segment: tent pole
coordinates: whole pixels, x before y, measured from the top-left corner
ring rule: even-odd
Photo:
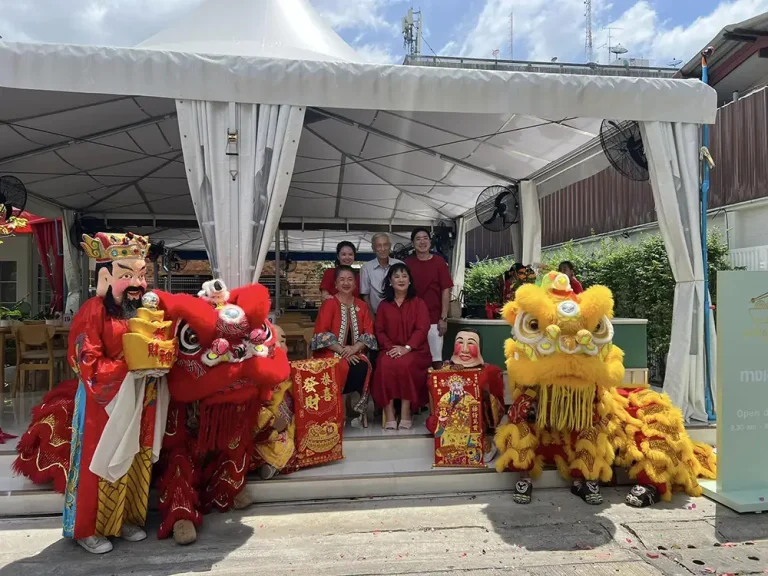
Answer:
[[[703,172],[701,188],[701,234],[704,289],[704,334],[705,356],[705,392],[706,412],[710,421],[716,420],[712,395],[711,352],[711,342],[710,319],[711,309],[709,291],[708,258],[708,234],[707,227],[708,197],[710,185],[710,168],[707,160],[703,159]],[[702,82],[708,85],[708,70],[707,59],[711,52],[709,48],[701,53]],[[709,125],[704,124],[702,128],[702,146],[708,149],[709,141]]]

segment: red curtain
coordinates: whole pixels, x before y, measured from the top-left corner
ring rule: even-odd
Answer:
[[[61,227],[57,220],[49,220],[42,222],[32,222],[31,226],[39,254],[41,263],[44,269],[48,282],[52,289],[52,299],[49,310],[53,312],[59,312],[63,310],[64,300],[64,288],[63,284],[64,272]]]

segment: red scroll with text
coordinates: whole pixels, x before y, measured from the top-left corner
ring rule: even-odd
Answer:
[[[340,359],[314,359],[292,362],[293,394],[295,399],[296,455],[294,462],[296,469],[343,459],[342,447],[343,409],[341,387],[337,377],[337,365]]]
[[[435,439],[434,467],[485,467],[483,460],[484,431],[481,390],[479,382],[480,369],[469,369],[455,370],[446,368],[438,370],[429,370],[429,389],[432,407],[432,414],[427,427],[433,432]]]

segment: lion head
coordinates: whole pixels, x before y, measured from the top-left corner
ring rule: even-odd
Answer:
[[[519,287],[514,300],[505,305],[501,315],[512,327],[512,338],[505,343],[506,363],[510,381],[522,385],[564,386],[572,389],[615,386],[621,383],[624,375],[623,352],[612,343],[614,333],[611,321],[613,314],[613,297],[609,289],[603,286],[593,286],[579,295],[573,294],[567,275],[551,271],[544,278],[541,286],[530,284]]]

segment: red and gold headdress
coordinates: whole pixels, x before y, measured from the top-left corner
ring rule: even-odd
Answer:
[[[84,233],[82,246],[89,258],[94,259],[99,263],[112,262],[120,260],[129,260],[146,259],[150,246],[149,237],[137,235],[130,232],[123,234],[99,232],[93,237]]]

